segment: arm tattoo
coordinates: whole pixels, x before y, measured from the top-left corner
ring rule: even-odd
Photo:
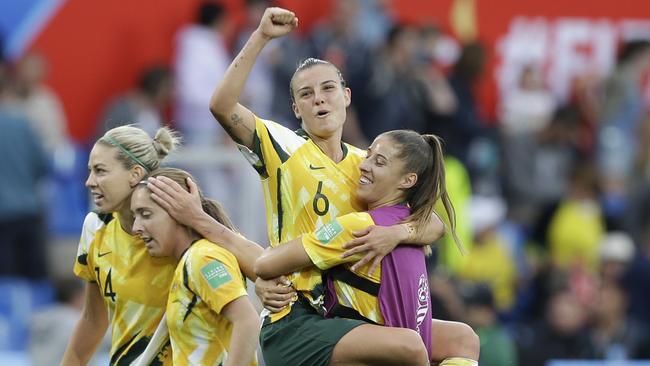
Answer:
[[[251,134],[255,131],[245,124],[243,118],[236,113],[233,113],[230,117],[231,124],[225,125],[223,126],[226,131],[233,139],[236,143],[241,144],[243,143],[242,139],[238,138],[234,130],[241,126]]]
[[[238,125],[243,123],[243,120],[238,114],[234,113],[231,116],[231,120],[233,124],[233,127],[235,127]]]
[[[235,113],[234,112],[231,116],[231,120],[233,124],[234,129],[235,128],[240,125],[250,133],[255,133],[253,132],[255,131],[245,124],[244,125],[244,121],[242,117]]]

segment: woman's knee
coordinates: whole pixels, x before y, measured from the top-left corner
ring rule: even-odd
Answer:
[[[396,354],[403,355],[402,359],[408,361],[407,365],[413,365],[420,366],[429,364],[429,357],[425,346],[419,334],[411,329],[400,329],[404,332],[399,337],[395,337]]]
[[[452,351],[453,355],[456,357],[463,357],[477,360],[480,352],[480,338],[470,326],[464,323],[455,323],[454,330],[454,336],[455,340],[452,343],[456,349]]]

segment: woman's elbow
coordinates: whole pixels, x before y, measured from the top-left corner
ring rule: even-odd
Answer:
[[[270,273],[271,271],[270,264],[268,260],[263,256],[261,256],[255,261],[254,266],[254,271],[256,276],[263,279],[267,279],[273,277]]]
[[[255,312],[254,312],[245,320],[246,328],[250,330],[256,335],[256,339],[259,334],[259,330],[261,329],[262,325],[260,318],[260,316]]]
[[[209,109],[212,115],[218,120],[222,120],[227,114],[227,108],[224,103],[220,102],[220,98],[213,96],[210,100],[209,105]]]
[[[261,328],[261,321],[258,313],[247,298],[248,304],[245,304],[248,306],[242,307],[246,310],[240,312],[239,314],[232,319],[233,325],[238,327],[246,332],[257,331]],[[240,303],[240,311],[241,309],[241,301]]]

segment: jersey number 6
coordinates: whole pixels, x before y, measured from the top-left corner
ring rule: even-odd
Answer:
[[[328,212],[329,208],[329,201],[326,195],[325,195],[321,192],[323,184],[323,182],[319,180],[318,184],[317,191],[314,197],[313,202],[313,209],[316,214],[320,216],[324,216]],[[324,209],[321,210],[319,207],[319,200],[323,200]]]

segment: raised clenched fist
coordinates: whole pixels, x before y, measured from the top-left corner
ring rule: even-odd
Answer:
[[[259,25],[258,29],[263,35],[271,39],[283,36],[291,32],[298,24],[298,19],[294,13],[288,10],[276,7],[266,8]]]

